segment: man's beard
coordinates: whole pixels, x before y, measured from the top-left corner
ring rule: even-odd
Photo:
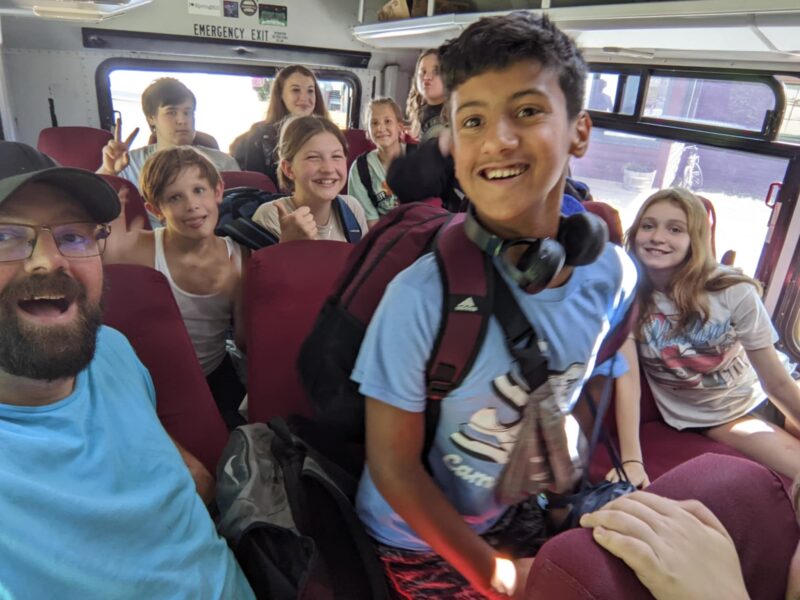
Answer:
[[[87,298],[86,289],[82,284],[63,272],[47,275],[34,275],[21,282],[7,284],[0,294],[0,369],[11,375],[37,380],[51,381],[75,376],[91,362],[95,352],[97,331],[102,322],[102,307],[100,303],[90,303]],[[19,300],[36,296],[59,296],[72,300],[78,306],[77,317],[71,322],[63,325],[43,326],[31,324],[20,317],[17,311]]]

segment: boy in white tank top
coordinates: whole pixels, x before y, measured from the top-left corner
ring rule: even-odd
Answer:
[[[148,210],[165,224],[164,228],[153,231],[142,230],[140,223],[127,230],[123,212],[112,227],[103,262],[137,264],[153,268],[164,274],[169,282],[190,336],[199,361],[224,420],[230,429],[244,422],[237,410],[245,392],[226,350],[226,339],[232,323],[237,326],[235,338],[241,342],[241,319],[233,319],[240,307],[242,262],[247,258],[247,251],[228,238],[219,238],[214,233],[218,218],[218,208],[222,198],[223,182],[215,166],[204,156],[191,147],[181,146],[157,152],[145,163],[141,176],[140,187]]]

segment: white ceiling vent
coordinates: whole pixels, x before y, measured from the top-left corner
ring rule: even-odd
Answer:
[[[151,0],[0,0],[0,15],[7,14],[22,16],[37,16],[42,18],[73,21],[98,22],[120,15],[152,2]]]

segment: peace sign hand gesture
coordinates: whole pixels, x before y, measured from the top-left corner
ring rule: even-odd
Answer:
[[[121,117],[118,117],[115,123],[114,136],[104,147],[102,151],[102,165],[98,172],[103,174],[116,175],[127,167],[129,163],[129,157],[128,153],[132,142],[139,132],[139,128],[134,129],[128,137],[122,142],[121,135],[122,124]]]

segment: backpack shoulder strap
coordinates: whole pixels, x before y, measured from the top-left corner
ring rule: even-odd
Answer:
[[[435,255],[439,269],[443,290],[442,319],[426,369],[426,390],[429,399],[440,400],[460,385],[469,372],[482,345],[494,304],[494,285],[491,259],[466,237],[463,226],[463,215],[456,215],[440,234],[435,243]]]
[[[370,176],[367,156],[369,152],[366,152],[359,155],[356,159],[357,170],[362,184],[366,190],[371,202],[376,209],[378,208],[378,199],[373,188],[371,174]]]
[[[634,299],[623,318],[606,336],[600,346],[595,364],[600,365],[610,358],[614,356],[624,343],[631,333],[638,317],[639,307],[638,301]]]
[[[353,212],[341,196],[337,196],[334,204],[337,216],[342,226],[347,241],[354,244],[360,242],[362,235],[362,230]]]

